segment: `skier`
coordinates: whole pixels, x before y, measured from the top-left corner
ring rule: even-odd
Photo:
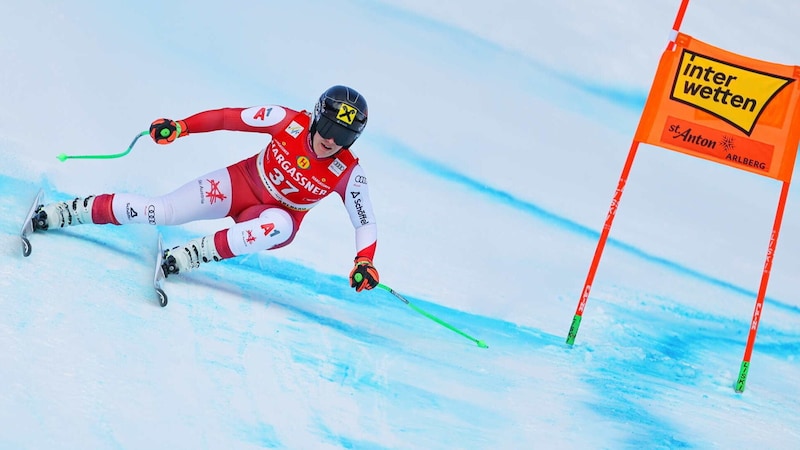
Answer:
[[[327,89],[319,98],[312,113],[275,105],[208,110],[177,121],[163,118],[152,121],[149,134],[156,143],[165,145],[187,135],[222,130],[257,132],[270,134],[272,139],[260,153],[227,167],[196,178],[171,193],[158,197],[148,197],[127,193],[102,194],[39,206],[32,218],[34,230],[41,231],[81,224],[129,224],[178,225],[197,220],[231,217],[235,223],[231,227],[165,251],[162,267],[165,276],[188,272],[204,263],[286,246],[293,240],[307,212],[322,199],[335,192],[341,197],[355,230],[356,255],[349,282],[358,292],[376,287],[380,277],[372,262],[377,245],[377,227],[370,200],[364,171],[350,149],[365,127],[368,115],[366,99],[352,88],[338,85]]]

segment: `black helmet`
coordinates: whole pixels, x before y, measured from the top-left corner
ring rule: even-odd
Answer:
[[[310,131],[312,138],[314,132],[318,132],[324,139],[333,138],[336,144],[346,148],[351,147],[366,126],[368,112],[366,99],[353,89],[345,86],[338,85],[330,88],[321,95],[314,109]]]

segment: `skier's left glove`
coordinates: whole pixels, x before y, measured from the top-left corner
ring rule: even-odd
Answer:
[[[378,286],[379,282],[379,275],[377,269],[373,266],[372,262],[369,258],[362,256],[355,258],[355,265],[350,274],[350,284],[358,293],[365,289],[369,290]]]
[[[188,134],[188,131],[184,120],[176,121],[164,118],[160,118],[152,122],[149,130],[151,138],[158,144],[165,145],[174,142],[178,137],[182,137]]]

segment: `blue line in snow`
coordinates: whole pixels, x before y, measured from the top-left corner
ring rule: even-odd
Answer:
[[[600,233],[590,228],[540,207],[533,203],[519,198],[512,194],[488,185],[474,178],[470,177],[434,160],[424,157],[409,147],[389,137],[374,138],[380,141],[377,147],[389,154],[401,159],[421,170],[434,176],[457,184],[487,197],[494,201],[531,215],[539,219],[550,223],[560,228],[594,240],[599,239]],[[607,244],[653,263],[663,266],[676,272],[743,295],[755,297],[757,293],[731,283],[702,273],[685,266],[647,252],[637,247],[609,237]]]

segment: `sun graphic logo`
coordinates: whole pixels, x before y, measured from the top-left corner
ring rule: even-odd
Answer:
[[[721,140],[720,143],[723,148],[724,151],[729,152],[734,150],[735,148],[735,142],[734,138],[728,135],[724,135]]]
[[[205,197],[210,200],[210,204],[214,204],[218,201],[224,201],[227,197],[220,188],[221,181],[210,179],[205,180],[208,182],[211,188],[205,193]]]
[[[305,156],[299,156],[296,161],[297,165],[300,169],[308,169],[310,166],[310,159]]]

